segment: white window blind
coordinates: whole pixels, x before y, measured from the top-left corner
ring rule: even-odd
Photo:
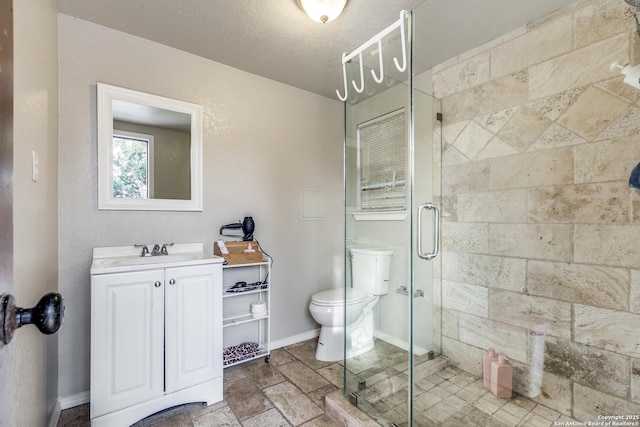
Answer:
[[[405,136],[405,113],[403,109],[392,112],[357,126],[360,191],[360,210],[404,210],[406,206],[405,199],[406,182],[407,142]]]

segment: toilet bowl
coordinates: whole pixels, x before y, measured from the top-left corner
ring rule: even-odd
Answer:
[[[373,310],[382,295],[388,294],[390,262],[392,251],[385,250],[357,249],[350,249],[352,268],[352,281],[353,287],[329,289],[314,294],[309,305],[310,312],[315,321],[321,325],[321,329],[316,352],[316,359],[322,361],[336,361],[357,356],[371,350],[374,346],[374,317]]]
[[[371,340],[367,340],[367,334],[358,334],[360,340],[356,339],[356,343],[360,342],[361,353],[372,348],[373,344],[373,324],[372,309],[378,299],[369,297],[365,294],[351,288],[347,288],[347,296],[345,300],[345,288],[336,288],[319,292],[313,295],[309,308],[311,314],[315,321],[321,325],[321,329],[316,352],[316,359],[322,361],[332,361],[343,360],[344,354],[345,325],[350,331],[359,323],[370,323],[371,335]],[[364,311],[369,304],[371,308],[366,311],[371,312],[370,322],[364,322]],[[350,348],[350,357],[355,356]],[[353,341],[350,334],[348,334],[349,340]]]

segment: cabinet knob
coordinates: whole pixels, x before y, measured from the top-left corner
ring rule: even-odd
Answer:
[[[170,285],[174,285],[176,284],[176,280],[174,279],[170,279],[169,283]]]
[[[157,288],[161,286],[161,282],[160,281],[156,281],[154,284],[155,287]]]

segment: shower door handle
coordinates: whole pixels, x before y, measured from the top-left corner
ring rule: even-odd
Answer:
[[[424,203],[419,206],[417,214],[418,215],[417,222],[417,240],[418,256],[423,259],[430,260],[436,257],[439,251],[439,227],[440,213],[438,207],[432,203]],[[422,214],[423,210],[434,210],[434,225],[433,229],[434,237],[433,252],[427,253],[424,252],[422,246]]]

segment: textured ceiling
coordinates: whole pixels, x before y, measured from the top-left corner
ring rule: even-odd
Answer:
[[[419,65],[425,69],[569,4],[572,0],[350,0],[343,14],[335,21],[325,24],[320,24],[310,20],[298,6],[295,0],[55,0],[59,12],[173,47],[264,77],[335,99],[335,90],[342,87],[341,53],[353,50],[397,19],[402,9],[410,10],[419,5],[420,21],[419,36],[429,62]]]

